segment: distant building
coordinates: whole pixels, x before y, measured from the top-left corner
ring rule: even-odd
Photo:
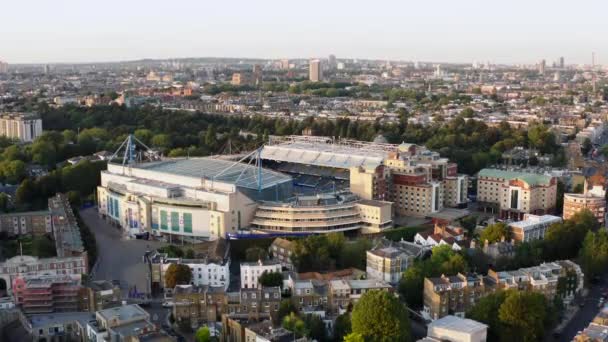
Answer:
[[[258,262],[242,263],[240,265],[240,272],[241,288],[248,289],[262,287],[259,283],[259,277],[266,272],[270,273],[275,272],[280,273],[282,269],[281,263],[276,261],[270,260],[265,261],[259,260]]]
[[[481,208],[498,213],[501,218],[508,219],[522,220],[525,214],[543,215],[553,212],[556,204],[557,184],[557,179],[554,177],[531,173],[519,172],[494,169],[483,169],[478,173],[477,198]]]
[[[8,63],[5,62],[0,60],[0,74],[8,73]]]
[[[0,117],[0,135],[10,138],[18,140],[22,142],[31,142],[43,133],[42,121],[37,114],[29,113],[3,113]]]
[[[455,316],[449,315],[428,324],[427,336],[438,340],[439,341],[462,342],[485,342],[487,339],[487,335],[488,325],[469,319],[462,318]]]
[[[309,61],[309,80],[312,82],[319,82],[323,80],[322,67],[321,61],[317,59]]]
[[[337,63],[336,56],[332,54],[328,56],[328,68],[331,69],[335,69],[337,67]]]
[[[589,342],[602,341],[600,342],[608,341],[608,306],[604,305],[589,325],[589,326],[582,331],[579,331],[577,335],[573,339],[574,342]]]
[[[557,216],[549,215],[542,215],[542,216],[530,214],[525,214],[522,221],[513,222],[509,224],[514,239],[519,242],[528,242],[534,240],[543,240],[549,226],[553,224],[562,222],[562,218]]]
[[[150,315],[138,305],[132,304],[101,310],[96,313],[95,320],[87,324],[87,331],[86,335],[89,341],[145,341],[144,337],[154,333],[160,334],[159,327],[150,320]],[[167,336],[163,335],[166,341]]]
[[[251,79],[248,74],[242,73],[234,73],[232,76],[231,83],[232,85],[237,86],[247,85],[251,83]]]
[[[332,280],[328,282],[328,288],[327,292],[328,296],[328,311],[334,314],[340,314],[345,313],[350,304],[356,304],[363,294],[372,290],[379,290],[393,292],[393,287],[389,284],[381,280],[372,279],[356,280]]]
[[[605,177],[596,175],[585,180],[582,194],[574,193],[568,193],[564,194],[563,216],[564,220],[570,219],[574,215],[583,210],[589,210],[596,218],[601,225],[606,224],[606,202]]]

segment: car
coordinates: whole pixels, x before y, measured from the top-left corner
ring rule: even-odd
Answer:
[[[174,306],[174,303],[170,301],[166,301],[162,303],[162,307],[166,308],[170,308]]]

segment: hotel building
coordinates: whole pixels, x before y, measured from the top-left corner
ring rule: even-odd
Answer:
[[[556,204],[557,182],[557,178],[538,174],[492,169],[483,169],[478,173],[477,198],[481,208],[497,213],[504,219],[509,219],[522,220],[525,214],[529,214],[542,215],[553,212]]]

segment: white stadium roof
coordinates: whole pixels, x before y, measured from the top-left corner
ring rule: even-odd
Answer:
[[[356,141],[342,140],[337,143],[330,138],[322,137],[290,136],[276,139],[265,145],[261,153],[261,158],[267,160],[313,165],[322,167],[341,168],[347,168],[359,166],[363,166],[374,167],[382,164],[383,160],[388,157],[389,152],[393,151],[397,151],[399,145],[360,142]]]

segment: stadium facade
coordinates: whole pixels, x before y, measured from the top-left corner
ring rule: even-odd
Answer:
[[[292,180],[289,176],[270,170],[258,168],[251,165],[212,158],[189,158],[187,159],[172,159],[124,165],[109,162],[107,170],[101,172],[101,183],[97,190],[100,215],[131,232],[151,232],[155,235],[183,236],[198,239],[214,240],[247,227],[253,218],[259,200],[283,200],[292,196]]]

